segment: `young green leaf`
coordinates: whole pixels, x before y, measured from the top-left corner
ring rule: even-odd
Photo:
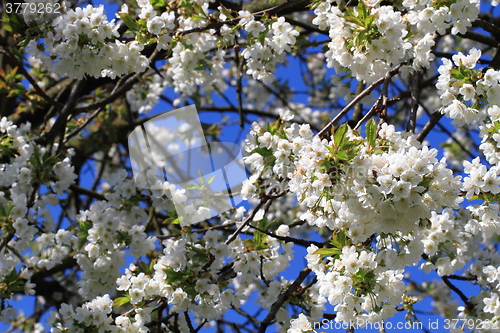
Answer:
[[[127,13],[118,13],[119,16],[131,31],[136,31],[139,29],[140,25]]]
[[[368,143],[371,148],[375,147],[376,139],[376,135],[377,126],[375,122],[375,120],[371,119],[367,122],[366,127],[366,135]]]
[[[130,295],[125,295],[127,296],[119,297],[117,298],[113,301],[112,306],[117,307],[124,305],[130,302]]]
[[[334,138],[334,143],[336,147],[340,147],[344,141],[348,130],[347,124],[345,123],[344,123],[336,130]]]
[[[341,250],[337,248],[319,248],[321,249],[317,249],[313,254],[318,254],[323,258],[327,256],[333,256],[337,255],[341,253]]]

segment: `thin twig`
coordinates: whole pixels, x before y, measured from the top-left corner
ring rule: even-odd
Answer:
[[[97,108],[91,116],[85,120],[85,121],[81,126],[77,128],[67,135],[64,141],[64,143],[66,143],[84,129],[103,109],[103,106]],[[116,94],[117,91],[123,82],[126,80],[127,76],[123,76],[125,77],[120,78],[111,92],[110,96]]]
[[[318,247],[319,248],[323,248],[327,244],[319,242],[301,239],[299,239],[287,236],[280,236],[274,233],[264,230],[261,229],[252,225],[249,225],[249,227],[256,230],[269,236],[285,242],[291,242],[297,245],[300,245],[305,247],[309,247],[310,245],[314,245]]]
[[[206,228],[194,230],[191,230],[192,233],[204,233],[211,230],[223,229],[227,227],[233,226],[235,223],[236,222],[231,222],[226,224],[220,225],[218,225]],[[159,239],[166,239],[178,237],[182,236],[182,233],[175,233],[177,234],[163,235],[156,235],[155,237]]]
[[[386,113],[388,101],[388,88],[392,77],[389,72],[387,72],[384,81],[383,87],[380,95],[376,102],[365,116],[358,122],[354,128],[356,130],[369,118],[381,107],[380,116],[382,122],[385,121],[384,116]]]
[[[333,125],[337,123],[337,121],[350,111],[351,108],[356,104],[363,98],[374,90],[378,86],[386,81],[386,76],[376,81],[369,86],[359,94],[332,120],[316,135],[321,138]],[[392,77],[398,73],[400,68],[403,64],[400,64],[392,70],[388,72],[388,75]]]
[[[249,222],[253,220],[253,219],[257,213],[268,201],[273,200],[284,195],[289,191],[285,190],[273,195],[268,195],[261,199],[261,200],[258,205],[254,208],[252,212],[243,222],[233,234],[226,240],[225,244],[227,245],[234,241],[239,233],[246,227]]]
[[[21,73],[28,81],[33,87],[36,93],[50,104],[60,110],[65,106],[63,104],[54,100],[43,91],[29,73],[27,72],[22,63],[20,63],[16,57],[7,49],[0,49],[0,53],[3,53],[7,55],[17,67]]]
[[[445,276],[449,279],[459,280],[466,281],[477,281],[478,277],[476,275],[468,277],[464,276],[454,275],[447,275],[449,276]]]
[[[55,140],[58,136],[62,137],[64,133],[64,129],[67,123],[69,115],[73,113],[79,97],[81,90],[83,86],[83,80],[78,80],[73,86],[67,101],[64,106],[61,112],[51,129],[44,136],[50,145],[50,151]]]
[[[227,245],[234,241],[239,233],[240,233],[254,217],[256,214],[260,209],[267,201],[267,199],[262,199],[259,203],[254,209],[251,214],[247,216],[247,217],[232,235],[226,240],[225,244]]]
[[[377,101],[371,108],[359,121],[355,126],[353,129],[356,130],[358,130],[361,125],[367,120],[372,117],[375,113],[375,111],[379,105],[379,104]]]
[[[100,107],[96,109],[93,114],[89,115],[91,116],[87,118],[82,125],[77,128],[67,135],[64,140],[64,143],[66,143],[72,138],[82,131],[101,111],[104,108]]]
[[[462,150],[467,153],[467,155],[473,159],[478,156],[476,155],[475,155],[468,149],[456,138],[454,134],[449,131],[445,126],[438,122],[437,125],[441,130],[445,133],[456,143],[457,143]],[[421,104],[419,104],[430,117],[432,115],[431,114],[429,110],[425,105]],[[478,150],[478,146],[475,146],[476,150]]]
[[[449,276],[444,275],[446,276],[441,276],[442,281],[452,290],[457,294],[464,303],[466,306],[466,310],[470,310],[474,309],[474,305],[469,299],[459,288],[452,284],[449,280]],[[425,261],[429,261],[433,264],[435,265],[435,262],[429,258],[430,257],[426,254],[425,253],[421,254],[421,256]],[[437,268],[433,270],[437,271]]]

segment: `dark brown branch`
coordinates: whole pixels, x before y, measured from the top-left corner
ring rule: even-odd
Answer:
[[[228,227],[235,225],[235,224],[236,223],[233,222],[222,225],[218,225],[206,228],[201,229],[191,230],[192,233],[204,233],[210,230],[225,229]],[[163,235],[156,235],[155,237],[159,239],[167,239],[172,238],[179,237],[183,235],[182,233],[175,233],[177,234]]]
[[[498,42],[493,38],[484,35],[470,30],[469,30],[464,34],[456,34],[461,37],[470,39],[493,47],[497,47],[498,46]]]
[[[445,276],[449,279],[465,281],[477,281],[477,277],[476,275],[468,277],[456,275],[447,275],[449,276]]]
[[[449,281],[450,277],[450,276],[441,276],[441,278],[446,285],[447,286],[457,294],[464,303],[466,306],[466,310],[469,311],[473,309],[474,309],[474,305],[464,293]],[[421,256],[425,261],[429,261],[433,264],[435,265],[434,261],[430,259],[428,255],[422,252]],[[456,277],[456,275],[451,275],[454,277]],[[437,268],[433,270],[437,271]]]
[[[411,77],[410,83],[411,95],[411,108],[409,120],[406,127],[406,131],[410,132],[415,133],[417,114],[419,104],[418,99],[419,101],[419,96],[420,92],[419,89],[420,71],[414,71]]]
[[[51,146],[56,138],[64,135],[64,130],[67,124],[68,118],[74,111],[77,103],[80,96],[80,92],[83,85],[83,80],[77,80],[71,89],[70,95],[61,112],[56,121],[52,127],[43,137]]]
[[[318,33],[324,35],[329,36],[329,32],[326,30],[322,30],[320,29],[316,26],[310,25],[306,23],[298,21],[288,16],[284,18],[286,19],[286,21],[293,25],[297,26],[306,30],[309,32]]]
[[[285,242],[291,242],[297,245],[300,245],[305,247],[309,247],[310,245],[314,245],[318,247],[318,248],[322,248],[328,245],[328,243],[322,243],[320,242],[301,239],[299,239],[287,236],[280,236],[274,233],[264,230],[261,229],[252,225],[249,225],[249,227],[256,230],[269,236]]]
[[[264,333],[269,325],[271,325],[272,321],[274,320],[277,313],[282,306],[286,301],[290,299],[294,292],[297,291],[301,284],[309,274],[312,271],[308,268],[305,268],[300,272],[298,276],[295,280],[283,294],[281,294],[277,301],[273,303],[270,310],[268,314],[262,322],[259,328],[258,333]]]
[[[472,26],[480,28],[492,34],[493,37],[498,41],[500,41],[500,28],[499,28],[495,25],[487,21],[480,18],[472,22]]]
[[[467,310],[472,310],[474,307],[474,305],[464,293],[449,281],[449,278],[445,276],[443,276],[442,279],[445,284],[459,296],[466,306]]]
[[[444,115],[441,111],[440,109],[433,114],[431,116],[429,120],[426,125],[422,128],[421,132],[418,134],[417,139],[420,143],[424,141],[426,137],[430,132],[436,125]]]
[[[76,193],[88,196],[100,200],[106,200],[105,196],[95,191],[90,190],[86,188],[84,188],[74,184],[72,184],[71,186],[70,184],[70,189],[74,191]]]
[[[122,86],[115,90],[115,92],[102,100],[96,103],[75,109],[75,114],[89,111],[98,109],[104,107],[109,104],[110,104],[120,97],[124,95],[126,91],[130,90],[135,83],[136,83],[138,79],[143,73],[136,73],[134,74],[129,74],[124,78],[127,78],[126,82]]]

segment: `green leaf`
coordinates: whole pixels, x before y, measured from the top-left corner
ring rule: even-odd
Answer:
[[[326,148],[333,154],[335,154],[335,151],[331,146],[325,145],[325,149]]]
[[[198,260],[200,262],[206,262],[208,259],[208,254],[206,251],[206,250],[195,247],[191,247],[190,249],[194,252],[195,252],[194,258]]]
[[[259,222],[259,228],[262,230],[268,230],[269,228],[269,223],[267,222],[269,222],[267,217],[263,217]]]
[[[82,222],[79,222],[79,227],[80,231],[78,243],[78,249],[80,249],[84,246],[87,241],[88,234],[88,230],[92,227],[92,222],[90,221],[86,221]]]
[[[194,1],[193,0],[192,5],[193,7],[196,12],[204,19],[206,16],[205,11],[204,13],[203,9],[200,4]],[[198,15],[193,15],[196,16]]]
[[[263,46],[265,42],[265,39],[269,30],[269,28],[266,28],[266,30],[259,33],[258,37],[257,35],[257,39]]]
[[[83,222],[79,222],[79,225],[80,231],[84,232],[88,232],[89,229],[92,228],[93,223],[89,220]]]
[[[167,279],[165,280],[166,284],[172,284],[180,280],[184,276],[184,272],[182,271],[176,271],[170,268],[168,268],[164,269],[164,271],[167,275]]]
[[[331,244],[337,248],[339,248],[339,249],[343,247],[347,244],[347,237],[344,231],[341,231],[337,232],[333,235],[331,241],[330,239],[330,244]]]
[[[190,18],[194,21],[206,20],[204,19],[206,18],[200,15],[194,15]]]
[[[225,15],[227,18],[232,19],[234,18],[231,12],[221,3],[220,2],[220,7],[221,13]]]
[[[5,276],[5,278],[4,282],[6,282],[8,284],[15,282],[18,278],[18,274],[15,268],[9,273],[9,274]]]
[[[345,151],[352,150],[357,147],[360,146],[361,142],[357,140],[353,141],[349,141],[344,143],[340,148]]]
[[[133,31],[137,31],[139,29],[140,25],[127,13],[118,13],[119,16],[124,22],[127,26],[127,27]]]
[[[5,217],[7,216],[7,213],[3,205],[3,204],[0,203],[0,216]]]
[[[152,0],[150,1],[152,6],[157,7],[165,7],[167,3],[167,1],[165,0]]]
[[[345,123],[344,123],[336,130],[334,138],[334,143],[336,147],[340,147],[344,141],[348,130],[347,124]]]
[[[267,148],[255,148],[250,154],[257,153],[264,157],[272,156],[273,154],[271,150]]]
[[[276,159],[276,157],[274,156],[270,156],[266,157],[264,161],[265,165],[266,166],[270,167],[274,166]]]
[[[141,260],[139,260],[138,264],[140,271],[146,273],[144,274],[148,274],[149,273],[148,269],[149,271],[149,265],[145,262]]]
[[[22,15],[15,13],[11,13],[9,17],[5,19],[5,23],[3,27],[6,31],[17,33],[25,32],[27,27],[23,17]]]
[[[425,176],[423,180],[417,185],[420,186],[425,187],[427,188],[432,181],[433,179],[433,177],[427,176]]]
[[[130,295],[125,295],[127,296],[119,297],[117,298],[113,301],[112,306],[117,307],[124,305],[130,302]]]
[[[458,80],[461,80],[465,78],[465,77],[460,71],[456,69],[452,69],[451,71],[450,69],[450,73],[452,77]]]
[[[374,119],[371,119],[367,122],[366,127],[366,136],[368,143],[371,148],[375,147],[376,139],[376,135],[377,126]]]
[[[313,254],[317,254],[321,256],[322,258],[328,256],[333,256],[337,255],[341,253],[341,250],[337,248],[319,248],[321,249],[317,249]]]
[[[9,290],[16,293],[19,293],[24,291],[25,281],[18,280],[13,283],[9,285]]]
[[[342,160],[348,161],[349,160],[348,156],[345,151],[338,151],[334,156]]]

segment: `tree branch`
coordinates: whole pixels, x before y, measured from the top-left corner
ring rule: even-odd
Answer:
[[[308,268],[306,268],[301,271],[296,279],[283,294],[281,294],[277,301],[272,305],[270,310],[268,314],[262,322],[259,328],[258,333],[264,333],[269,325],[270,325],[275,318],[276,314],[285,302],[290,299],[294,292],[299,288],[301,284],[309,274],[312,271]]]
[[[419,89],[420,71],[414,71],[411,77],[410,87],[411,91],[411,108],[409,120],[406,127],[406,131],[410,132],[415,133],[417,114],[419,103],[419,96],[420,92]]]
[[[417,140],[422,143],[430,132],[436,125],[444,115],[445,114],[441,113],[441,109],[432,114],[429,120],[426,125],[422,128],[421,132],[417,135]]]

